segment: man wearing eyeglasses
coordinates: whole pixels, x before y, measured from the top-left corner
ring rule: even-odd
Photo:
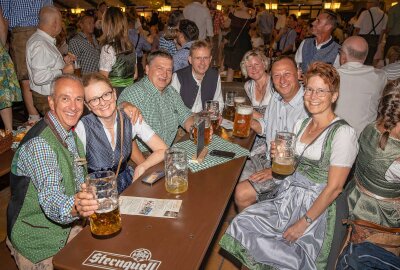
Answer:
[[[299,119],[303,119],[307,117],[307,113],[304,106],[303,98],[304,92],[303,87],[298,81],[300,74],[295,63],[294,59],[288,56],[280,56],[274,62],[271,69],[271,75],[275,91],[272,96],[269,106],[265,113],[263,118],[259,119],[252,119],[251,128],[259,134],[266,137],[267,147],[266,155],[268,160],[270,160],[270,142],[275,140],[276,133],[281,131],[292,132],[295,124]],[[265,200],[265,194],[270,187],[270,179],[272,179],[272,172],[270,167],[258,170],[256,169],[247,171],[245,176],[242,172],[241,179],[245,180],[238,184],[235,191],[235,202],[238,209],[240,211],[258,201]]]
[[[194,42],[191,47],[188,59],[190,64],[188,67],[179,70],[173,74],[171,85],[177,90],[180,94],[185,105],[195,113],[202,111],[207,100],[217,100],[219,103],[219,109],[222,113],[224,103],[221,88],[221,80],[217,70],[210,67],[212,59],[210,45],[206,41],[200,40]]]
[[[363,37],[357,36],[351,36],[344,41],[340,53],[340,60],[341,66],[337,70],[340,76],[340,97],[337,101],[335,109],[335,113],[349,123],[356,130],[358,137],[365,126],[376,119],[379,100],[383,90],[387,82],[387,77],[385,71],[364,64],[368,54],[368,43]]]

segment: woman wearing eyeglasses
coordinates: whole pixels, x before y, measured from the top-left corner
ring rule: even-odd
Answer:
[[[295,125],[294,132],[297,136],[295,152],[299,163],[294,174],[281,181],[276,180],[277,185],[270,194],[269,199],[258,203],[247,208],[234,219],[220,242],[221,246],[237,258],[247,267],[251,269],[263,269],[269,266],[279,269],[326,269],[333,264],[328,262],[334,235],[336,216],[336,209],[335,200],[342,190],[358,151],[357,135],[353,128],[334,114],[332,106],[338,98],[339,82],[339,76],[336,70],[331,65],[320,62],[311,64],[305,76],[305,84],[304,105],[312,117],[300,121]],[[271,151],[271,157],[275,153],[274,147]]]
[[[119,165],[120,167],[117,180],[119,194],[149,168],[163,160],[164,153],[167,148],[166,144],[162,140],[144,121],[132,124],[130,119],[125,113],[118,110],[116,103],[117,98],[116,93],[107,78],[98,73],[94,73],[84,76],[83,81],[85,92],[85,102],[91,113],[83,117],[78,123],[75,130],[78,136],[81,140],[85,148],[88,165],[88,172],[107,170],[117,172]],[[134,170],[127,164],[131,155],[132,145],[137,143],[132,140],[137,136],[140,139],[152,150],[152,154],[142,163],[139,164]]]

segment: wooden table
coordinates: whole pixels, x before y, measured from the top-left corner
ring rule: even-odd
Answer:
[[[91,263],[100,264],[100,268],[107,269],[124,269],[120,267],[112,267],[104,265],[109,263],[121,265],[132,263],[132,269],[145,269],[149,270],[162,269],[168,269],[191,270],[199,268],[216,231],[232,194],[245,162],[247,158],[243,157],[196,173],[189,173],[189,190],[181,195],[173,195],[165,192],[164,180],[161,180],[151,187],[138,181],[134,182],[122,195],[168,199],[182,199],[182,205],[178,218],[174,219],[122,215],[122,231],[114,237],[109,239],[96,239],[91,235],[89,225],[80,233],[54,257],[53,262],[56,269],[94,269],[93,266],[82,265]],[[243,139],[234,138],[230,140],[248,149],[252,146],[255,136],[253,132],[249,138]],[[161,168],[161,164],[151,168],[150,172]],[[138,257],[147,259],[140,262]],[[224,133],[221,137],[225,137],[229,134]],[[91,262],[87,260],[90,256]]]
[[[0,155],[0,177],[9,173],[11,169],[11,165],[13,157],[15,153],[15,151],[11,149],[10,149],[5,152],[1,154]]]

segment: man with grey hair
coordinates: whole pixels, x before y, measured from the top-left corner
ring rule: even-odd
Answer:
[[[337,25],[337,14],[330,10],[326,10],[320,13],[312,24],[312,33],[315,37],[304,39],[300,44],[295,56],[295,61],[300,67],[303,74],[307,71],[309,64],[316,61],[321,61],[329,64],[333,64],[335,67],[339,67],[339,53],[340,45],[334,41],[332,37],[332,33],[335,29]]]
[[[50,93],[50,82],[57,76],[64,73],[74,73],[73,62],[77,58],[73,55],[69,54],[63,58],[63,57],[56,47],[56,36],[62,31],[62,19],[60,11],[55,6],[44,6],[39,13],[39,23],[38,28],[28,41],[26,47],[26,60],[34,104],[38,111],[44,116],[49,109],[47,97]]]
[[[341,67],[337,69],[340,75],[340,83],[339,98],[336,103],[335,113],[346,121],[357,131],[358,137],[365,126],[376,119],[377,113],[377,109],[382,92],[387,82],[387,78],[386,73],[382,70],[363,64],[368,55],[368,45],[365,39],[359,36],[353,36],[346,39],[342,45],[340,56]]]
[[[80,79],[72,75],[57,76],[50,85],[48,100],[50,111],[27,133],[16,152],[12,164],[10,180],[11,198],[7,211],[7,243],[19,269],[53,269],[52,258],[70,240],[80,231],[81,227],[77,225],[80,218],[90,216],[98,207],[97,202],[90,193],[85,192],[85,182],[86,169],[83,162],[85,155],[82,143],[72,129],[77,123],[83,111],[84,102],[84,89]]]
[[[385,32],[388,19],[388,17],[379,7],[379,0],[371,0],[367,2],[367,10],[363,11],[360,15],[355,25],[354,35],[359,35],[367,41],[369,50],[365,63],[367,65],[373,65],[373,59],[377,50],[378,46],[382,40],[383,36]]]

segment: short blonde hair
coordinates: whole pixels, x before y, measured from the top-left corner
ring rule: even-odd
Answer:
[[[248,77],[247,70],[245,65],[251,56],[252,57],[259,57],[265,67],[265,71],[269,70],[269,61],[262,50],[258,49],[254,49],[245,53],[240,64],[242,75],[246,78]]]

